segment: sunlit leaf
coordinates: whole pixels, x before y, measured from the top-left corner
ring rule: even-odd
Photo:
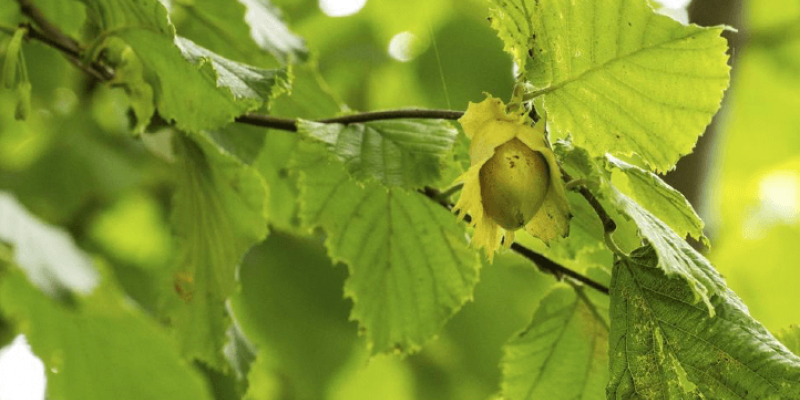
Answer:
[[[175,43],[181,51],[183,57],[195,64],[201,72],[205,73],[207,77],[214,77],[217,88],[227,88],[233,96],[234,100],[241,101],[247,100],[259,106],[268,103],[271,98],[287,88],[287,76],[285,70],[270,70],[254,67],[229,60],[197,45],[188,39],[176,36]],[[209,63],[214,69],[208,70],[203,67]]]
[[[173,2],[170,11],[171,19],[181,35],[227,58],[263,67],[275,67],[305,56],[307,52],[303,40],[291,32],[280,17],[280,12],[266,0],[249,0],[220,2],[215,0],[182,0]]]
[[[710,318],[705,307],[694,304],[693,288],[683,280],[667,277],[657,265],[659,259],[652,247],[648,246],[635,251],[630,259],[620,261],[614,268],[611,291],[611,329],[610,340],[611,380],[607,389],[608,398],[697,398],[696,391],[710,399],[773,398],[797,398],[800,394],[800,357],[791,353],[752,317],[736,295],[730,289],[711,295],[710,300],[717,314]]]
[[[414,352],[441,329],[447,320],[471,297],[480,265],[477,254],[467,249],[465,230],[447,210],[420,194],[396,188],[387,189],[375,183],[358,184],[349,177],[340,163],[330,160],[316,145],[304,144],[305,148],[299,152],[297,164],[301,172],[301,219],[310,226],[321,226],[329,235],[326,244],[332,259],[348,264],[350,276],[345,286],[345,295],[355,302],[350,318],[357,319],[372,351],[378,353],[394,351],[402,353]]]
[[[571,135],[576,144],[583,146],[594,155],[638,153],[653,170],[664,172],[672,168],[680,156],[689,153],[719,107],[723,92],[729,81],[725,40],[720,37],[723,27],[703,28],[694,25],[684,26],[668,17],[656,14],[646,0],[585,1],[555,0],[541,0],[531,12],[535,38],[532,59],[528,62],[527,77],[533,87],[531,96],[538,97],[537,104],[546,110],[551,135],[555,138],[564,138]]]

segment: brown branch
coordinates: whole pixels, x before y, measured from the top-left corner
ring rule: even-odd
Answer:
[[[26,24],[27,32],[26,38],[37,40],[62,52],[69,62],[95,79],[102,82],[110,81],[113,77],[113,73],[109,71],[106,67],[98,63],[85,64],[81,60],[81,56],[79,51],[64,45],[63,43],[52,38],[31,26]]]
[[[401,110],[392,110],[360,113],[331,118],[317,120],[314,122],[325,123],[332,123],[349,124],[391,119],[444,119],[455,120],[463,116],[463,111],[445,110],[421,109],[403,109]],[[297,122],[293,119],[283,118],[267,115],[247,114],[236,118],[236,122],[258,126],[289,131],[297,131]]]
[[[80,45],[74,40],[61,32],[57,27],[50,23],[37,7],[36,7],[28,0],[17,0],[21,13],[31,19],[44,33],[49,39],[57,43],[65,49],[69,49],[72,54],[76,55],[80,53]]]
[[[48,21],[38,8],[37,8],[28,0],[17,0],[20,7],[21,12],[31,20],[35,25],[39,27],[40,31],[27,24],[28,38],[35,39],[40,41],[62,52],[69,61],[74,65],[99,81],[107,81],[113,78],[113,73],[107,68],[97,63],[86,64],[82,61],[81,56],[82,51],[78,42],[63,33],[55,26]]]

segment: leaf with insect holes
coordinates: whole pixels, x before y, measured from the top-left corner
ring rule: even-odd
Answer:
[[[659,259],[653,247],[645,246],[632,253],[631,258],[619,261],[614,268],[611,287],[610,380],[607,390],[607,398],[700,398],[698,393],[708,399],[733,399],[752,398],[787,399],[800,397],[800,358],[790,352],[750,315],[741,300],[728,288],[713,295],[710,300],[717,314],[709,317],[707,309],[694,303],[694,290],[685,280],[670,278],[657,266]]]
[[[720,35],[724,27],[705,28],[694,25],[685,26],[654,11],[647,0],[589,0],[578,2],[571,0],[493,0],[492,24],[517,62],[530,86],[528,98],[535,98],[537,110],[546,111],[551,139],[571,138],[576,144],[585,147],[594,155],[638,153],[655,171],[663,172],[672,168],[680,157],[690,152],[720,106],[723,93],[730,82],[726,41]]]

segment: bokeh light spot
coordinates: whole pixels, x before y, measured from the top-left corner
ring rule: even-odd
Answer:
[[[367,0],[319,0],[319,6],[323,13],[331,17],[342,17],[352,15],[356,13],[362,9],[366,3]]]
[[[797,171],[783,170],[777,170],[762,176],[759,182],[759,198],[762,204],[762,209],[772,218],[786,222],[792,222],[796,220],[800,217],[800,175]]]
[[[45,396],[46,379],[43,362],[32,353],[29,345],[23,335],[19,335],[6,347],[0,350],[0,399],[7,400],[43,400]]]
[[[388,52],[391,57],[402,62],[407,62],[417,57],[424,51],[427,46],[427,44],[416,35],[409,31],[404,31],[392,37],[388,46]]]

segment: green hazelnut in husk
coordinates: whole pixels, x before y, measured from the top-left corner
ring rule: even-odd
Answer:
[[[570,214],[559,167],[545,137],[545,124],[543,120],[533,126],[525,113],[507,113],[505,105],[498,99],[490,97],[480,103],[471,103],[460,122],[466,135],[470,138],[470,168],[454,182],[463,184],[460,197],[454,208],[460,218],[470,214],[470,225],[475,228],[472,237],[472,245],[477,248],[485,248],[490,259],[501,246],[509,247],[514,240],[516,231],[523,228],[529,234],[542,240],[545,244],[568,234]]]
[[[481,167],[480,174],[481,196],[483,200],[484,213],[506,230],[517,230],[526,225],[540,208],[545,198],[550,181],[549,168],[545,159],[541,154],[533,151],[519,140],[515,138],[495,149],[495,154]]]

